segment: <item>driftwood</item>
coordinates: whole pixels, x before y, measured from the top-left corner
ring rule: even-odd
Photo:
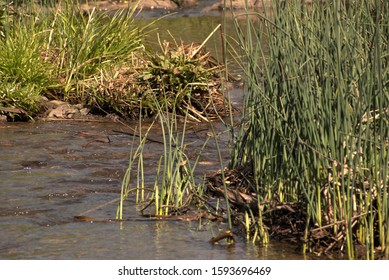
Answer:
[[[258,202],[256,198],[252,195],[249,195],[242,192],[236,189],[227,189],[227,198],[230,204],[234,205],[233,206],[241,211],[250,208],[254,213],[258,212]],[[222,186],[217,186],[219,187],[212,186],[214,187],[209,188],[209,192],[213,195],[217,197],[221,197],[225,198],[224,187]]]
[[[229,244],[233,244],[235,242],[235,238],[232,232],[230,231],[226,231],[221,233],[215,237],[211,238],[210,243],[215,244],[219,243],[219,241],[224,240]]]
[[[74,221],[81,222],[89,222],[87,223],[98,222],[109,223],[114,222],[137,221],[163,220],[184,221],[197,221],[201,219],[206,219],[216,221],[220,221],[220,217],[212,215],[203,212],[196,215],[161,215],[145,214],[141,215],[141,218],[116,219],[103,218],[99,218],[83,215],[78,215],[73,217]],[[115,202],[119,199],[116,199],[90,210],[83,213],[88,213],[100,208],[105,205],[112,204],[110,203]]]
[[[27,115],[27,112],[25,110],[18,108],[6,107],[0,106],[0,111],[2,111],[8,113],[14,113],[18,114]]]

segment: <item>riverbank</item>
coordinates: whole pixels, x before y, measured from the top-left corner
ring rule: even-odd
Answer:
[[[188,44],[160,41],[157,53],[148,47],[144,37],[153,24],[141,27],[134,23],[134,19],[139,7],[134,6],[130,9],[109,9],[110,13],[99,12],[91,8],[86,15],[83,8],[71,6],[39,7],[26,5],[15,11],[11,5],[3,8],[7,15],[2,23],[7,31],[0,43],[0,61],[3,66],[0,70],[0,77],[4,82],[4,86],[0,91],[1,96],[0,107],[1,120],[28,120],[43,116],[72,118],[84,117],[88,113],[109,115],[113,114],[125,119],[135,119],[153,116],[160,109],[170,111],[174,108],[183,115],[188,114],[196,121],[208,119],[225,112],[223,90],[223,66],[203,48],[206,41]],[[23,15],[30,15],[17,22],[13,19]],[[54,101],[67,102],[56,107]],[[206,40],[218,31],[216,27]],[[26,41],[31,43],[25,46]]]

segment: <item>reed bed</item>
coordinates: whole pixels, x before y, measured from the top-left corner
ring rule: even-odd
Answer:
[[[364,258],[371,259],[388,257],[389,233],[388,199],[389,128],[388,124],[389,104],[389,50],[388,46],[389,22],[389,5],[387,1],[315,1],[310,6],[298,1],[274,2],[259,12],[246,10],[243,14],[234,13],[234,19],[241,50],[233,50],[246,76],[245,122],[236,141],[229,168],[237,174],[235,182],[244,182],[245,192],[255,199],[254,206],[246,208],[246,224],[254,225],[250,232],[268,234],[250,234],[252,238],[266,243],[269,235],[280,237],[284,234],[303,244],[304,252],[313,252],[319,255],[336,251],[346,254],[348,258]],[[240,185],[231,183],[230,189]],[[285,225],[277,224],[276,219]]]

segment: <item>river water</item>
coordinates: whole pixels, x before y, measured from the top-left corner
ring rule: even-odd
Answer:
[[[33,123],[5,123],[0,126],[0,259],[269,259],[302,258],[292,246],[277,243],[265,247],[249,244],[239,237],[234,247],[215,246],[208,242],[212,237],[211,226],[214,232],[226,225],[209,225],[201,227],[195,222],[153,220],[142,218],[136,210],[134,199],[130,198],[125,209],[126,222],[77,222],[73,217],[95,209],[86,214],[98,218],[111,219],[115,217],[117,203],[108,203],[118,198],[123,175],[127,167],[132,137],[119,132],[128,131],[128,127],[112,122],[46,122],[41,121]],[[149,142],[147,146],[145,169],[150,181],[155,173],[155,163],[162,150],[160,143]],[[209,146],[201,158],[202,172],[206,170],[210,172],[219,169],[211,140]],[[201,146],[205,138],[203,125],[192,127],[186,138],[195,150]],[[228,143],[226,135],[218,140],[225,148]],[[160,136],[158,130],[153,130],[151,136],[156,139]],[[135,127],[136,123],[127,125]]]
[[[118,198],[124,173],[127,168],[130,151],[133,138],[123,133],[137,126],[138,122],[123,124],[111,121],[90,121],[86,122],[62,121],[48,122],[40,121],[29,123],[0,123],[0,259],[303,259],[295,245],[276,242],[264,247],[245,242],[244,237],[238,237],[234,246],[229,247],[209,244],[213,234],[227,226],[222,224],[205,224],[200,226],[197,222],[154,220],[142,218],[136,208],[134,198],[130,197],[126,205],[125,222],[79,222],[73,218],[78,215],[85,215],[103,219],[115,219]],[[166,30],[188,42],[193,41],[201,43],[221,20],[220,16],[198,16],[199,10],[192,10],[191,16],[175,16],[159,23],[159,29],[166,32],[160,36],[167,36]],[[162,151],[161,143],[149,142],[146,149],[145,160],[146,181],[154,182],[156,164]],[[220,169],[220,164],[217,160],[215,143],[211,140],[200,160],[199,176]],[[205,123],[191,126],[185,140],[194,154],[202,145],[210,129]],[[229,135],[225,133],[218,138],[219,144],[222,148],[224,166],[228,160]],[[151,132],[153,138],[161,138],[161,132],[154,128]],[[216,123],[215,128],[219,133],[226,129],[222,124]],[[217,47],[219,38],[215,38],[208,43]]]

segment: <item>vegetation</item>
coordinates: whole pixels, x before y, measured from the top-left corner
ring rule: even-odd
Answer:
[[[2,89],[1,106],[22,109],[27,116],[34,117],[40,111],[42,96],[73,101],[80,101],[81,97],[87,94],[79,85],[84,81],[90,79],[104,70],[111,68],[115,65],[126,62],[131,53],[143,48],[140,32],[133,23],[132,17],[135,8],[124,11],[120,11],[111,17],[107,14],[98,13],[94,10],[85,15],[78,5],[74,5],[70,2],[61,2],[57,5],[53,3],[46,3],[46,6],[37,6],[29,2],[17,5],[3,4],[2,9],[2,39],[0,43],[0,78],[5,85]]]
[[[309,6],[297,1],[285,1],[279,6],[276,2],[262,12],[246,11],[243,15],[235,14],[234,19],[242,53],[234,51],[247,77],[244,124],[237,139],[229,167],[228,189],[249,197],[250,204],[234,199],[232,205],[246,213],[243,222],[250,238],[266,243],[271,234],[281,237],[285,233],[294,240],[303,242],[305,252],[326,253],[334,251],[345,252],[349,258],[380,258],[389,254],[389,199],[388,195],[389,129],[388,123],[389,93],[389,66],[388,62],[389,6],[387,1],[338,1],[316,1]]]
[[[170,113],[174,112],[185,117],[187,113],[193,121],[208,121],[206,115],[213,116],[228,111],[223,108],[224,98],[220,91],[221,83],[219,76],[222,68],[208,52],[204,52],[201,45],[177,43],[173,38],[174,43],[165,42],[159,42],[161,50],[156,53],[147,51],[133,58],[138,62],[130,67],[125,67],[113,73],[106,73],[98,77],[99,82],[92,81],[86,85],[93,94],[94,101],[89,99],[89,103],[97,103],[97,106],[107,111],[115,106],[120,108],[115,111],[125,112],[134,119],[138,116],[151,117],[159,114],[160,108],[167,109]]]
[[[212,218],[224,213],[223,220],[229,220],[229,229],[243,229],[248,240],[265,244],[272,238],[286,238],[303,246],[303,251],[317,254],[344,253],[350,258],[388,258],[389,250],[388,184],[389,140],[388,122],[389,82],[388,49],[388,4],[384,1],[363,1],[357,5],[338,0],[333,2],[304,4],[299,1],[277,2],[260,12],[246,10],[243,14],[235,13],[233,19],[238,37],[237,41],[225,45],[234,54],[246,77],[246,94],[242,126],[236,138],[228,169],[223,169],[209,179],[206,188],[193,179],[195,164],[182,171],[188,160],[184,152],[185,145],[171,132],[176,131],[174,113],[172,119],[160,118],[169,133],[164,132],[164,152],[158,165],[156,179],[153,190],[145,189],[142,170],[144,138],[131,158],[129,168],[122,186],[122,199],[118,214],[121,219],[124,199],[133,191],[137,193],[137,201],[148,205],[141,212],[152,205],[156,215],[180,216],[187,211],[187,206],[197,202],[198,211],[206,211]],[[136,188],[129,190],[132,168],[137,165],[138,182]],[[205,201],[209,195],[224,198],[226,203],[223,207]],[[219,236],[233,238],[233,234],[229,231]],[[238,42],[239,48],[232,48]],[[171,143],[181,143],[178,147]],[[216,236],[212,240],[221,240]]]
[[[39,110],[37,103],[38,103],[40,94],[48,85],[49,78],[46,69],[47,69],[45,61],[41,59],[40,49],[44,39],[42,26],[38,26],[36,22],[27,17],[23,19],[18,18],[14,10],[10,10],[8,5],[2,3],[0,10],[0,27],[1,31],[0,44],[0,78],[2,82],[2,86],[0,90],[0,106],[20,108],[33,114]],[[15,28],[10,28],[11,24]],[[34,28],[35,32],[31,33]]]
[[[197,150],[194,157],[189,144],[186,139],[187,129],[192,122],[191,116],[188,111],[183,119],[165,100],[162,108],[160,100],[156,99],[154,101],[158,111],[155,121],[147,125],[141,117],[139,121],[139,130],[133,132],[134,137],[131,148],[129,164],[122,183],[120,199],[117,210],[116,219],[121,220],[125,219],[126,202],[128,198],[135,197],[136,206],[141,215],[153,219],[163,219],[189,221],[199,221],[199,228],[205,227],[212,229],[212,225],[219,225],[221,221],[227,220],[223,215],[228,207],[206,201],[209,197],[206,191],[205,176],[197,174],[196,168],[203,151],[207,146],[210,139],[214,138],[217,144],[212,123],[208,123],[213,133],[206,137],[201,148]],[[227,228],[223,228],[221,233],[215,232],[210,242],[214,244],[219,243],[233,244],[235,239],[233,233],[228,230],[233,226],[229,223]],[[155,164],[150,164],[150,161],[155,161],[155,155],[150,156],[147,147],[149,141],[159,143],[161,147],[160,157]],[[162,141],[156,141],[149,137],[150,129],[157,126],[162,131]],[[149,170],[144,170],[147,165]],[[153,176],[147,175],[151,172]],[[149,180],[155,178],[153,182]]]
[[[146,47],[142,39],[148,26],[139,28],[134,20],[136,8],[136,4],[114,13],[98,11],[94,9],[87,11],[82,10],[79,4],[71,1],[50,2],[37,6],[31,1],[21,4],[2,4],[0,10],[0,79],[4,85],[0,90],[0,105],[1,111],[11,117],[19,116],[33,118],[41,112],[45,98],[63,100],[75,104],[82,104],[89,107],[95,113],[114,113],[123,118],[137,118],[141,113],[145,117],[155,115],[157,111],[153,100],[157,94],[157,100],[169,102],[170,109],[182,113],[186,112],[185,107],[191,107],[190,113],[197,119],[204,118],[205,111],[209,111],[210,94],[218,95],[223,99],[216,89],[221,83],[208,84],[212,77],[216,78],[218,71],[213,71],[220,67],[200,46],[177,44],[173,47],[161,42],[161,55]]]
[[[195,204],[197,199],[203,191],[203,182],[195,178],[194,171],[201,153],[200,152],[194,162],[188,159],[185,139],[187,120],[182,124],[178,121],[176,112],[170,113],[170,109],[160,107],[159,100],[155,99],[155,104],[158,108],[158,120],[161,125],[163,150],[155,169],[155,180],[152,188],[145,186],[145,178],[143,164],[145,159],[143,154],[148,138],[148,129],[144,135],[141,130],[144,126],[140,120],[139,132],[140,138],[138,146],[134,141],[131,151],[129,165],[122,184],[121,199],[118,209],[117,218],[122,220],[123,216],[123,204],[126,198],[132,193],[136,193],[136,200],[138,205],[143,205],[141,210],[142,214],[149,208],[153,209],[146,212],[153,216],[168,217],[171,215],[181,215],[187,212],[189,206]],[[131,188],[133,181],[134,167],[136,176],[136,188]],[[149,128],[155,124],[153,122]],[[205,147],[208,140],[204,144]]]
[[[192,209],[194,219],[227,220],[229,229],[235,224],[244,229],[247,239],[266,244],[273,235],[303,244],[303,251],[319,254],[334,252],[347,253],[348,258],[363,258],[372,259],[389,257],[389,127],[388,123],[389,107],[389,4],[386,0],[346,1],[315,1],[310,5],[295,1],[274,1],[261,12],[245,10],[242,14],[234,13],[233,18],[238,40],[223,45],[234,54],[246,77],[246,95],[240,132],[236,136],[229,166],[208,180],[208,184],[193,175],[199,158],[189,160],[185,137],[188,121],[208,121],[222,111],[224,96],[220,94],[222,68],[210,55],[202,50],[202,45],[160,42],[161,52],[155,53],[146,47],[141,37],[145,29],[139,29],[134,22],[135,6],[111,15],[93,10],[85,12],[71,2],[47,3],[45,9],[29,3],[19,5],[0,2],[0,112],[11,117],[19,116],[33,118],[41,111],[44,98],[59,99],[88,106],[97,112],[115,113],[126,118],[139,118],[139,144],[134,139],[127,172],[123,181],[117,218],[122,220],[125,200],[134,192],[141,212],[154,217],[181,217]],[[155,182],[145,182],[144,153],[149,130],[144,133],[142,118],[155,116],[161,126],[163,151],[155,171]],[[226,200],[224,205],[207,202],[209,195],[222,197]],[[233,234],[229,231],[212,240],[233,239]],[[132,189],[134,176],[137,181]]]

